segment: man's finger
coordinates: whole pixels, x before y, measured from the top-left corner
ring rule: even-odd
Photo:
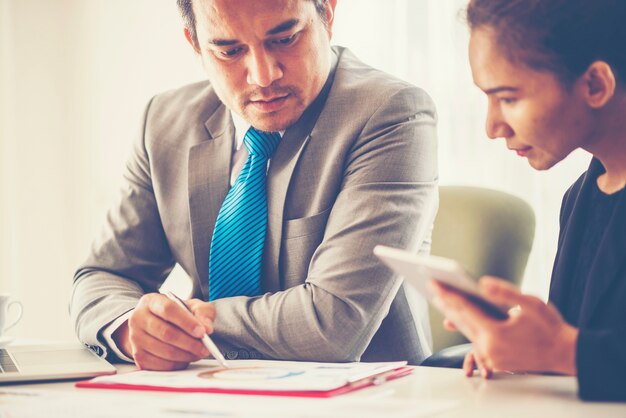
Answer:
[[[206,353],[206,349],[199,339],[191,336],[172,324],[152,314],[150,317],[144,319],[144,323],[136,328],[141,331],[141,330],[158,340],[169,344],[194,354],[199,357],[203,357]]]
[[[145,350],[141,349],[133,353],[133,357],[137,366],[144,370],[166,371],[175,370],[181,370],[187,368],[190,363],[184,362],[174,362],[163,359]]]
[[[162,359],[173,362],[182,362],[189,363],[208,357],[209,353],[207,349],[203,346],[200,347],[201,355],[187,351],[178,347],[159,340],[144,332],[140,331],[136,338],[139,346],[140,344],[145,350]]]
[[[194,316],[200,320],[203,324],[205,328],[205,333],[211,334],[214,330],[213,326],[213,322],[216,317],[216,311],[214,305],[211,303],[207,302],[197,299],[192,299],[185,302],[190,308]]]
[[[151,299],[148,306],[150,310],[153,314],[170,323],[194,338],[202,338],[206,331],[203,323],[190,312],[180,306],[175,302],[171,300],[164,295],[160,295]]]

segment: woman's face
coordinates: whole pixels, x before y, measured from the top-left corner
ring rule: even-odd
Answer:
[[[579,93],[581,89],[576,84],[568,88],[561,83],[554,74],[548,71],[539,71],[532,69],[521,63],[513,63],[501,52],[496,40],[494,31],[488,27],[479,27],[472,31],[469,49],[470,61],[474,82],[488,96],[488,112],[486,124],[487,135],[491,138],[504,138],[508,147],[522,157],[526,157],[533,168],[543,170],[550,168],[578,147],[582,147],[591,135],[591,115],[585,102]]]

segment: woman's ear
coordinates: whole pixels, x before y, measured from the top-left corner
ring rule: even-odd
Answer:
[[[586,101],[591,108],[598,109],[604,107],[611,99],[614,96],[616,88],[616,79],[613,70],[609,64],[604,61],[596,61],[591,64],[580,78],[582,93]]]

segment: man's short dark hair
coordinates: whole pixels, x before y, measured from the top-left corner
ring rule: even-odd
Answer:
[[[198,42],[196,30],[196,21],[193,9],[192,0],[177,0],[177,4],[185,26],[189,32],[194,45],[198,46]],[[313,2],[315,7],[325,25],[326,23],[326,6],[327,0],[307,0]]]

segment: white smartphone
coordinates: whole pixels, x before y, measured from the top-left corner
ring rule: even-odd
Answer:
[[[507,310],[492,303],[483,298],[476,282],[463,268],[459,263],[451,259],[429,255],[416,255],[400,249],[379,245],[374,248],[374,254],[392,269],[404,277],[407,282],[414,287],[430,301],[432,299],[432,295],[427,286],[428,281],[434,279],[454,290],[460,292],[490,316],[496,319],[503,320],[508,318]]]

